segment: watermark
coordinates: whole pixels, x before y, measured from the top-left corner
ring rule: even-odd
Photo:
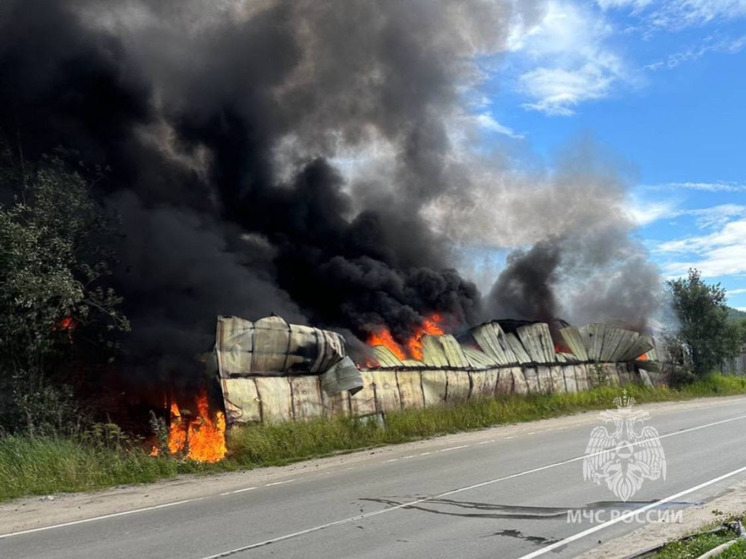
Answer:
[[[617,410],[607,410],[600,413],[599,417],[604,421],[604,425],[596,427],[592,430],[583,461],[583,475],[585,480],[594,482],[599,485],[605,485],[620,500],[626,502],[640,489],[646,480],[666,479],[666,460],[657,429],[644,423],[650,419],[648,411],[633,408],[635,400],[627,395],[626,389],[622,396],[614,399]]]
[[[567,511],[567,522],[573,524],[591,523],[598,524],[603,524],[609,522],[615,522],[621,518],[621,522],[629,524],[636,523],[644,524],[653,523],[683,523],[683,509],[673,510],[667,509],[663,510],[659,509],[653,509],[642,511],[628,511],[617,509],[571,509]]]

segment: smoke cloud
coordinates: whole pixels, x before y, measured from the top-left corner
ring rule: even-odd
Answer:
[[[96,186],[96,195],[121,224],[116,281],[134,330],[124,349],[132,362],[173,369],[211,345],[216,314],[234,314],[253,319],[274,312],[292,321],[342,329],[364,339],[370,328],[386,324],[400,340],[408,336],[427,313],[437,311],[465,324],[482,318],[486,310],[542,320],[572,308],[577,318],[604,310],[627,317],[656,276],[629,238],[630,225],[618,216],[624,195],[615,174],[586,170],[588,161],[574,159],[566,171],[540,176],[537,184],[507,168],[499,154],[487,162],[465,151],[463,123],[468,111],[464,91],[482,80],[475,58],[502,53],[512,28],[530,29],[543,12],[543,2],[479,1],[452,3],[447,1],[189,0],[8,0],[0,10],[0,132],[17,139],[29,158],[63,145],[75,160],[111,170]],[[514,254],[484,307],[475,285],[454,269],[461,246],[476,240],[494,247],[530,247]],[[571,282],[587,270],[594,294],[573,295]]]

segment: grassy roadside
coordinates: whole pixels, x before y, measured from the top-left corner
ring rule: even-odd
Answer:
[[[599,387],[583,393],[522,396],[513,395],[420,409],[404,410],[386,415],[386,429],[348,417],[320,418],[305,422],[240,427],[230,432],[228,440],[229,456],[218,464],[200,464],[166,456],[152,457],[140,448],[110,448],[70,439],[0,436],[0,501],[22,496],[98,489],[122,484],[150,482],[184,473],[208,473],[282,464],[332,453],[415,440],[439,435],[570,414],[581,411],[607,408],[622,389],[618,387]],[[714,375],[678,390],[630,385],[627,390],[639,403],[683,400],[700,397],[746,394],[746,378]]]
[[[714,531],[707,531],[707,526],[702,528],[703,532],[667,544],[660,550],[644,555],[644,559],[695,559],[723,544],[737,539],[738,535],[733,529],[722,526],[722,530],[713,526]],[[746,539],[741,539],[720,554],[718,559],[741,559],[746,556]],[[718,522],[719,527],[722,522]]]

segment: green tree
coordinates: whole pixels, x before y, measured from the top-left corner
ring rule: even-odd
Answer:
[[[70,363],[71,345],[80,332],[87,339],[96,338],[96,343],[111,344],[113,331],[128,329],[127,319],[117,310],[122,299],[105,283],[110,274],[111,258],[99,242],[105,235],[109,225],[90,196],[85,182],[79,174],[72,172],[57,158],[45,158],[32,168],[13,159],[11,151],[0,144],[0,192],[7,201],[0,203],[0,356],[0,420],[5,428],[23,429],[32,434],[59,430],[79,416],[63,373]]]
[[[694,373],[700,377],[718,368],[724,359],[736,355],[738,350],[740,333],[737,327],[728,321],[728,309],[725,303],[726,291],[720,284],[709,285],[702,281],[700,272],[695,269],[689,269],[688,277],[669,281],[668,286],[671,292],[673,308],[679,321],[679,329],[678,338],[688,347]]]

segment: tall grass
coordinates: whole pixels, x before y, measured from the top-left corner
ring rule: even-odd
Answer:
[[[622,389],[618,387],[599,387],[583,393],[521,396],[513,395],[419,409],[404,410],[386,414],[386,427],[349,417],[319,418],[304,422],[244,426],[233,429],[228,436],[229,456],[218,464],[200,464],[167,456],[152,457],[140,448],[113,448],[73,439],[8,436],[0,437],[0,501],[22,496],[97,489],[122,484],[149,482],[183,473],[214,472],[280,464],[350,450],[409,441],[450,433],[557,416],[581,411],[607,408]],[[627,392],[640,403],[746,393],[746,378],[715,375],[675,391],[662,387],[650,388],[639,385],[626,385]]]

